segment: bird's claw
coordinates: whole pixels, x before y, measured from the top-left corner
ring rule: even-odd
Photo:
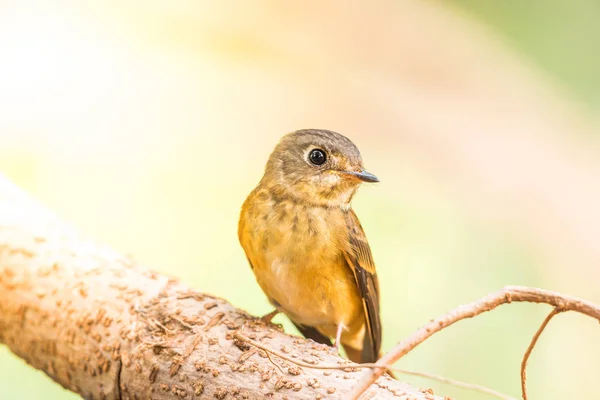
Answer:
[[[266,325],[274,324],[272,322],[272,319],[280,312],[277,310],[275,310],[259,318],[260,321]]]

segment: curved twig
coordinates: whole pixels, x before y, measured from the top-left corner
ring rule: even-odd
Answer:
[[[521,384],[522,394],[523,400],[528,400],[526,382],[526,370],[528,359],[540,336],[552,318],[563,311],[558,308],[554,308],[547,316],[544,320],[532,339],[523,357],[521,365]]]
[[[517,286],[508,286],[473,302],[459,307],[425,325],[411,336],[399,343],[376,363],[380,368],[373,368],[366,371],[352,391],[351,399],[357,400],[365,391],[387,368],[434,334],[461,320],[474,317],[482,313],[490,311],[503,304],[514,302],[528,302],[549,304],[564,311],[575,311],[600,320],[600,306],[585,300],[542,289]]]

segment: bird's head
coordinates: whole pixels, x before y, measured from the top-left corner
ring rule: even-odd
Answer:
[[[311,204],[331,206],[348,206],[359,185],[364,182],[379,182],[378,178],[364,169],[360,152],[353,142],[341,134],[326,130],[306,129],[296,131],[283,136],[270,156],[265,170],[265,174],[261,183],[271,188],[280,195],[289,195]]]

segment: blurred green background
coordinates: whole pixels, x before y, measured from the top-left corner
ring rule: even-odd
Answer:
[[[600,302],[600,208],[600,78],[599,27],[600,3],[593,1],[491,0],[346,2],[342,1],[289,3],[263,0],[257,2],[147,1],[15,1],[0,1],[0,170],[80,230],[157,270],[178,277],[196,289],[219,295],[259,316],[270,310],[237,243],[236,226],[240,205],[261,176],[264,163],[279,137],[288,131],[308,127],[333,129],[350,137],[360,147],[367,167],[381,178],[381,184],[362,187],[354,203],[370,241],[381,280],[385,350],[439,314],[511,283],[552,289]],[[488,386],[518,397],[520,359],[548,307],[514,304],[448,329],[420,346],[397,365],[403,368],[429,372]],[[599,398],[600,326],[586,317],[566,314],[552,321],[531,357],[529,375],[530,398],[556,399]],[[77,398],[0,347],[0,399],[60,399]],[[411,383],[457,399],[480,399],[483,395],[412,377],[402,377]],[[281,315],[275,320],[294,330]]]

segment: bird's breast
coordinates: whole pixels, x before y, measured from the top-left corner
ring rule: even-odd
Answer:
[[[269,202],[265,200],[247,206],[242,216],[244,223],[240,222],[240,240],[252,265],[258,282],[266,295],[297,323],[312,326],[327,324],[348,323],[360,310],[360,301],[355,281],[351,271],[346,265],[342,250],[345,245],[347,234],[342,210],[305,206],[292,201]]]

